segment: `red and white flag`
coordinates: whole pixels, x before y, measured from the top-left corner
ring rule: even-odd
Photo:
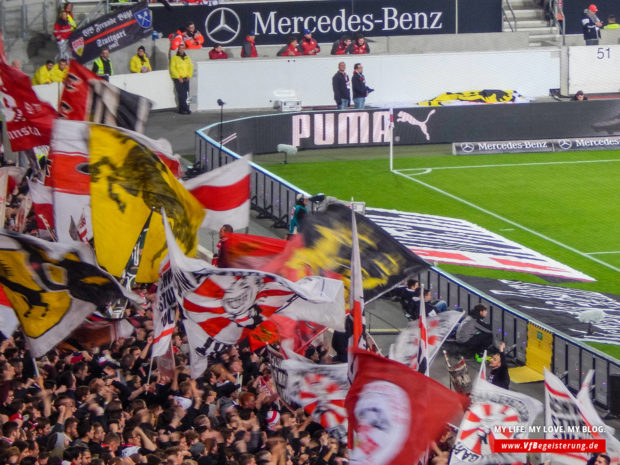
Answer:
[[[429,368],[443,343],[456,326],[464,314],[457,311],[447,311],[431,317],[425,318],[425,324],[427,335],[427,339],[426,344],[427,348],[426,359]],[[390,358],[404,364],[417,371],[420,371],[419,358],[421,343],[421,323],[411,322],[408,327],[399,334],[394,344],[390,349]]]
[[[175,375],[175,359],[172,346],[169,340],[168,348],[162,355],[158,356],[157,361],[157,367],[160,374],[169,378],[173,379]]]
[[[175,327],[176,319],[177,299],[174,288],[173,281],[173,275],[167,260],[162,266],[158,283],[155,305],[153,305],[153,327],[154,331],[153,336],[152,357],[164,356],[170,345]]]
[[[367,349],[365,334],[364,300],[362,271],[357,228],[357,221],[355,216],[355,212],[351,209],[351,216],[352,220],[351,227],[352,234],[351,259],[351,273],[349,293],[349,313],[347,316],[350,322],[347,327],[351,326],[351,333],[349,338],[348,371],[349,382],[352,382],[355,375],[354,370],[355,366],[354,362],[353,349]]]
[[[620,461],[620,443],[614,436],[614,430],[603,422],[592,405],[589,396],[589,389],[592,379],[590,375],[586,377],[577,398],[575,398],[561,380],[545,368],[545,419],[546,429],[545,438],[549,440],[559,439],[568,440],[584,440],[605,439],[606,454],[611,458],[611,465],[618,465]],[[543,454],[542,460],[551,460],[553,464],[574,465],[586,465],[591,457],[590,453],[567,452],[565,453],[552,453]]]
[[[6,338],[10,338],[13,334],[19,324],[19,321],[16,315],[10,302],[6,296],[3,289],[0,286],[0,331]]]
[[[195,359],[204,358],[204,351],[211,348],[213,340],[221,344],[233,344],[249,338],[251,346],[256,348],[279,340],[277,326],[269,319],[274,313],[294,320],[315,322],[339,330],[344,330],[344,287],[342,281],[320,277],[308,277],[294,283],[274,274],[251,270],[215,268],[203,260],[189,258],[183,254],[176,242],[164,214],[164,220],[170,265],[173,276],[175,293],[182,306],[185,327],[190,345],[190,363],[195,366]],[[192,368],[192,374],[200,370]]]
[[[462,421],[450,459],[450,465],[489,465],[493,464],[526,463],[525,453],[505,453],[498,451],[496,440],[520,440],[528,438],[530,428],[538,414],[542,411],[542,403],[535,399],[524,394],[500,388],[478,377],[471,393],[471,404]]]
[[[39,231],[46,231],[49,227],[52,231],[54,227],[53,202],[53,189],[49,186],[43,185],[35,179],[35,180],[28,179],[29,190],[32,200]]]
[[[84,216],[85,228],[91,233],[87,239],[92,239],[92,230],[90,192],[90,177],[88,169],[89,161],[89,126],[83,122],[63,120],[57,120],[54,125],[54,131],[52,137],[50,155],[50,175],[46,180],[53,190],[54,225],[59,242],[71,242],[75,240],[74,235],[76,227]]]
[[[432,379],[410,369],[399,363],[360,349],[353,349],[358,367],[354,381],[350,388],[345,401],[348,416],[349,430],[354,435],[350,455],[350,463],[358,465],[408,465],[415,464],[425,452],[433,440],[437,440],[447,422],[458,422],[463,413],[464,406],[467,402],[466,398],[449,389]]]
[[[233,162],[202,174],[185,182],[183,186],[196,197],[206,210],[206,214],[201,227],[207,229],[217,231],[225,224],[230,224],[235,231],[249,226],[250,199],[250,178],[251,168],[249,156],[245,156]]]
[[[58,116],[56,110],[48,103],[39,100],[32,87],[29,76],[0,60],[0,101],[2,108],[8,136],[11,148],[14,152],[31,149],[35,147],[50,144],[53,120]]]
[[[281,367],[287,372],[286,383],[287,397],[299,405],[328,431],[346,424],[347,416],[344,402],[349,386],[347,375],[347,363],[323,365],[316,364],[304,357],[298,356],[294,359],[289,359],[281,361]]]

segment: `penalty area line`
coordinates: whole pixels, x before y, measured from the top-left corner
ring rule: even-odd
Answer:
[[[587,253],[587,255],[591,255],[606,254],[620,254],[620,251],[601,251],[597,252],[593,252]]]
[[[450,166],[443,166],[427,168],[430,172],[434,170],[468,169],[483,168],[519,167],[523,166],[556,165],[584,164],[599,163],[607,163],[620,162],[620,158],[618,159],[581,160],[567,161],[543,162],[519,163],[496,164],[476,165]],[[420,170],[424,168],[404,168],[397,171],[404,172]],[[420,173],[424,175],[429,173]]]
[[[424,182],[420,180],[397,171],[391,171],[398,175],[415,182],[425,187],[477,210],[514,226],[563,248],[615,271],[620,272],[620,269],[610,264],[561,242],[509,219],[475,204],[448,192]]]

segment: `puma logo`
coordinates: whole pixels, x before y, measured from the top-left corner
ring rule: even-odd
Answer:
[[[408,113],[404,111],[399,111],[397,117],[397,122],[406,122],[413,126],[419,127],[422,132],[425,136],[427,141],[431,140],[428,132],[428,128],[427,124],[430,118],[437,110],[433,109],[428,114],[425,120],[421,121],[417,119]]]

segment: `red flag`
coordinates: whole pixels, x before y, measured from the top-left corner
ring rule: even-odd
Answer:
[[[282,239],[254,235],[235,233],[227,233],[225,247],[219,252],[223,255],[224,261],[228,267],[235,268],[247,268],[260,270],[276,257],[284,251],[289,241]]]
[[[92,97],[90,85],[88,81],[94,79],[96,80],[101,78],[74,60],[70,60],[69,67],[69,71],[64,82],[64,87],[59,107],[59,112],[61,117],[69,120],[84,121],[88,121]]]
[[[416,462],[424,453],[432,441],[440,435],[446,422],[458,422],[467,401],[465,397],[450,390],[432,379],[410,369],[401,364],[366,351],[354,349],[357,367],[355,379],[348,393],[345,401],[349,422],[349,426],[354,438],[350,458],[351,462],[360,465],[410,465]]]
[[[50,144],[52,124],[57,115],[56,111],[50,104],[40,101],[32,88],[30,77],[0,60],[0,97],[4,111],[4,119],[6,123],[8,136],[13,152],[31,149],[38,146]]]

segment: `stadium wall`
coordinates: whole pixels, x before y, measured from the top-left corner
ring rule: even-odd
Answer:
[[[445,107],[415,107],[394,109],[394,144],[399,145],[430,144],[460,142],[500,141],[590,137],[620,134],[620,100],[593,100],[585,102],[547,102],[523,104],[449,106]],[[224,146],[237,153],[275,153],[279,144],[287,144],[306,149],[385,145],[389,144],[389,109],[370,109],[359,111],[326,111],[272,114],[259,117],[243,118],[223,123],[222,131]],[[219,139],[219,123],[203,131],[214,139]]]
[[[451,307],[471,308],[480,302],[490,309],[490,320],[494,334],[509,345],[516,344],[516,357],[519,362],[526,363],[526,353],[528,337],[528,321],[553,335],[553,355],[551,359],[551,371],[565,379],[567,386],[574,391],[579,390],[582,381],[589,369],[595,369],[595,380],[593,392],[595,402],[604,408],[609,408],[613,396],[618,394],[612,392],[609,381],[611,377],[620,375],[620,363],[611,357],[544,324],[539,322],[436,267],[432,268],[419,276],[419,280],[428,288],[432,288]],[[259,211],[260,217],[273,219],[275,227],[287,227],[296,195],[300,193],[309,196],[309,194],[252,162],[251,187],[251,203],[253,208]],[[220,146],[216,139],[219,132],[219,122],[196,131],[196,152],[195,167],[204,172],[227,164],[239,158],[240,154],[226,146]],[[272,119],[276,121],[284,114],[265,117],[251,117],[224,124],[237,123],[236,129],[243,132],[246,127],[250,132],[261,125],[256,121]],[[227,134],[230,139],[250,140],[242,132]],[[374,321],[371,319],[367,321],[370,333],[373,334]]]
[[[196,76],[190,83],[192,96],[196,96],[197,110],[216,110],[219,97],[226,102],[226,109],[259,108],[272,107],[287,94],[300,101],[303,106],[334,106],[331,82],[339,61],[344,60],[350,73],[356,61],[363,63],[368,84],[376,90],[366,99],[369,106],[408,106],[434,97],[447,91],[455,92],[486,89],[516,90],[527,96],[536,97],[548,95],[550,89],[560,87],[561,51],[553,49],[406,54],[401,55],[327,56],[244,60],[240,59],[205,61],[208,49],[189,52],[196,64]],[[620,90],[615,78],[620,72],[620,44],[597,47],[576,46],[568,48],[569,90],[571,94],[581,89],[588,93],[616,93]],[[114,55],[113,60],[118,74],[111,77],[111,82],[124,89],[150,98],[154,103],[154,109],[174,108],[176,104],[172,82],[166,68],[146,74],[122,73],[117,64],[129,60],[136,50],[129,46],[122,55]],[[34,87],[41,99],[57,107],[60,86],[53,84]],[[167,56],[152,43],[153,54],[158,63],[167,62]],[[464,44],[477,34],[463,34]],[[478,34],[482,39],[488,34]]]
[[[402,55],[326,56],[253,60],[228,60],[206,61],[197,63],[198,87],[197,110],[217,110],[217,99],[225,100],[227,108],[232,109],[272,107],[280,94],[288,93],[297,97],[303,106],[319,106],[334,105],[331,77],[335,74],[339,61],[345,61],[347,70],[351,74],[356,61],[364,64],[364,72],[368,86],[376,90],[367,99],[367,105],[388,106],[391,101],[395,105],[412,105],[448,91],[456,92],[485,89],[505,89],[516,90],[527,96],[547,96],[550,88],[560,88],[560,51],[547,49],[490,52],[412,54]]]

